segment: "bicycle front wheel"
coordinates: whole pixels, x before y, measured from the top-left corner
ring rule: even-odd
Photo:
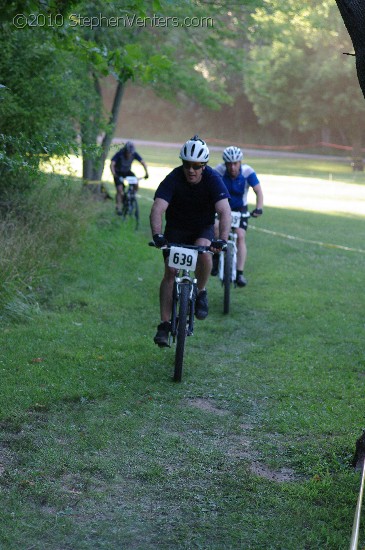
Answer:
[[[176,345],[175,358],[174,381],[180,382],[182,377],[183,361],[184,358],[185,342],[187,334],[187,322],[189,303],[190,289],[190,285],[186,283],[182,283],[180,286],[179,303],[179,309]]]
[[[139,208],[137,200],[134,198],[132,205],[133,213],[136,223],[135,229],[137,230],[139,227]]]
[[[228,315],[230,307],[230,296],[232,277],[232,261],[233,263],[232,247],[228,244],[227,248],[225,252],[224,265],[224,277],[223,282],[224,292],[224,296],[223,313]]]

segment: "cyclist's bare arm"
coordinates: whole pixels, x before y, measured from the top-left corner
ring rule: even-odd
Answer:
[[[116,164],[115,161],[111,161],[111,163],[110,168],[112,173],[114,177],[116,177],[116,173],[115,168]]]
[[[163,199],[159,198],[155,198],[150,215],[150,222],[152,234],[153,235],[162,233],[162,219],[164,214],[168,207],[169,203]]]
[[[216,212],[218,213],[219,221],[219,238],[225,240],[229,239],[228,238],[231,226],[231,209],[229,205],[228,199],[223,199],[215,203]]]
[[[148,173],[148,169],[146,164],[142,159],[140,162],[142,165],[145,171],[145,178],[147,179],[149,177]]]
[[[263,194],[262,189],[260,184],[257,184],[252,188],[256,195],[256,208],[259,209],[263,209]]]

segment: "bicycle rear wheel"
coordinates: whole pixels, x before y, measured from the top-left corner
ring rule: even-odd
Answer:
[[[190,291],[190,286],[187,282],[180,285],[179,304],[179,309],[176,345],[175,357],[174,380],[180,382],[182,377],[183,362],[185,346],[185,342],[187,334],[187,322]]]
[[[230,294],[232,278],[232,263],[233,259],[232,252],[232,247],[228,244],[227,248],[225,252],[224,265],[224,277],[223,282],[224,292],[224,296],[223,313],[228,315],[230,307]]]
[[[123,202],[122,208],[122,212],[121,216],[123,221],[125,221],[128,213],[128,203],[125,199]]]

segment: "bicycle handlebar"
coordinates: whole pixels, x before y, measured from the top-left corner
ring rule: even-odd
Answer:
[[[119,180],[123,180],[123,182],[125,182],[130,186],[137,185],[140,180],[146,179],[145,176],[141,177],[132,176],[128,176],[122,177],[124,176],[119,176]],[[136,181],[130,181],[130,179],[134,180]]]
[[[241,216],[239,217],[244,218],[249,218],[253,215],[251,213],[247,211],[248,212],[242,213],[244,212],[240,212]],[[217,212],[215,215],[216,219],[219,219],[218,216]],[[234,210],[233,212],[235,212]]]
[[[252,212],[246,211],[248,212],[241,212],[241,218],[247,218],[254,217],[253,214],[253,210]]]
[[[167,243],[166,245],[160,248],[160,250],[170,250],[172,246],[173,247],[186,248],[194,250],[197,250],[199,254],[208,252],[212,253],[210,249],[210,246],[196,245],[188,245],[180,243]],[[159,248],[155,245],[154,241],[149,241],[148,246]]]
[[[241,218],[245,218],[256,217],[255,215],[254,217],[255,208],[253,211],[249,212],[250,211],[244,212],[246,213],[241,212]]]
[[[244,213],[241,213],[241,218],[244,218],[257,217],[253,215],[255,211],[255,209],[251,212],[248,211]]]

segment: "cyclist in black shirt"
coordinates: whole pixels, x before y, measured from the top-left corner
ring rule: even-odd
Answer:
[[[124,192],[124,186],[123,179],[128,176],[135,176],[131,169],[132,164],[134,160],[140,161],[145,170],[145,179],[149,178],[147,166],[142,158],[135,149],[134,145],[131,141],[127,141],[123,147],[112,157],[110,169],[113,175],[117,193],[116,194],[116,211],[118,215],[122,215],[122,211],[121,209]]]
[[[195,136],[183,145],[179,154],[183,165],[174,169],[161,183],[156,191],[150,216],[151,228],[154,242],[157,247],[162,247],[168,242],[209,246],[216,252],[224,246],[229,234],[231,219],[231,211],[228,201],[230,197],[221,177],[215,170],[207,166],[209,158],[209,149],[204,141]],[[167,261],[168,252],[164,251],[165,265],[165,271],[160,287],[160,304],[161,322],[154,340],[159,345],[168,345],[172,300],[172,291],[175,274],[175,269],[169,267]],[[196,271],[198,291],[196,303],[195,314],[198,319],[205,319],[208,314],[208,301],[206,287],[210,274],[212,262],[210,254],[200,254],[198,260]],[[214,224],[216,211],[220,217],[219,234],[219,239],[214,240]],[[166,219],[166,227],[162,231],[164,215]]]

